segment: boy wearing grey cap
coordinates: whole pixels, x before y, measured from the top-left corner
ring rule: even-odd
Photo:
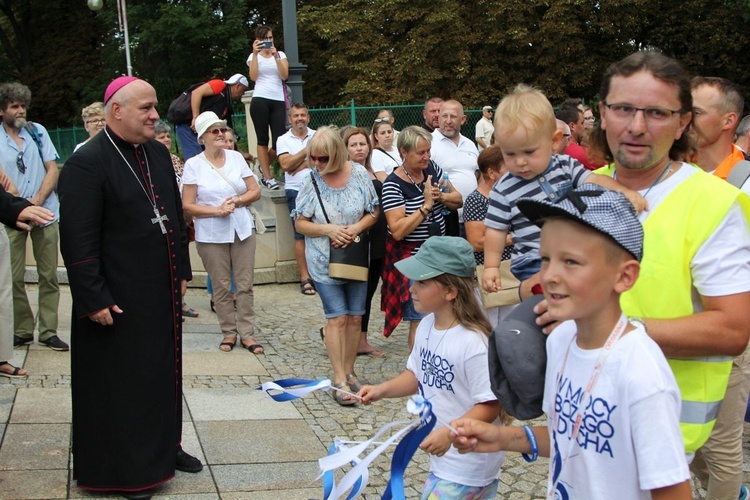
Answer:
[[[677,384],[662,352],[637,320],[630,320],[620,311],[619,296],[633,286],[638,278],[643,250],[643,229],[632,206],[622,194],[589,185],[573,190],[557,201],[521,199],[517,204],[522,213],[541,228],[541,281],[551,317],[563,322],[549,337],[546,345],[547,361],[543,407],[548,419],[548,427],[499,427],[469,419],[460,419],[451,423],[461,434],[451,436],[453,444],[462,452],[507,450],[523,452],[526,461],[534,461],[538,455],[551,456],[547,497],[586,499],[618,497],[627,499],[670,498],[691,499],[688,469],[679,425],[680,396]]]

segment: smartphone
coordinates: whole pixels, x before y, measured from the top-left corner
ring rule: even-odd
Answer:
[[[271,41],[262,41],[262,48],[266,49],[270,49],[272,46],[273,42]]]

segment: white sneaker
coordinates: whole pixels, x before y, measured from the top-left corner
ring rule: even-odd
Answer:
[[[278,190],[279,186],[276,180],[274,179],[263,179],[263,181],[262,181],[267,188],[271,190]]]

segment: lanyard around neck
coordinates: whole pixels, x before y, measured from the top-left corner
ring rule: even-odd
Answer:
[[[566,455],[561,463],[560,470],[548,493],[548,499],[554,498],[555,490],[563,469],[577,443],[576,439],[582,423],[587,407],[590,402],[593,390],[603,370],[605,364],[616,343],[620,338],[624,332],[628,324],[628,320],[624,313],[622,313],[618,321],[601,348],[590,379],[586,386],[579,405],[578,406],[579,410],[575,419],[570,440],[571,442]],[[572,344],[575,342],[577,335],[575,335],[569,344],[561,366],[556,378],[556,384],[555,388],[556,392],[560,389],[560,385]],[[555,404],[553,404],[553,414],[552,423],[554,432],[559,428],[558,421],[560,417]]]

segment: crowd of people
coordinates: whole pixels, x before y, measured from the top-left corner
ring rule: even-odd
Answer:
[[[174,123],[183,158],[171,153],[171,125],[158,121],[156,92],[146,80],[120,76],[81,115],[90,137],[78,146],[58,175],[57,154],[44,126],[25,119],[32,93],[21,83],[0,84],[0,219],[9,229],[0,233],[0,376],[25,377],[25,369],[11,365],[12,348],[37,342],[59,352],[70,348],[57,334],[57,251],[62,252],[74,300],[71,333],[74,477],[82,489],[150,499],[153,487],[172,478],[176,469],[198,473],[203,464],[181,449],[181,341],[183,316],[198,315],[183,299],[192,272],[187,245],[192,241],[212,282],[211,301],[223,337],[217,347],[226,353],[238,346],[258,356],[265,350],[255,337],[254,266],[259,221],[253,207],[264,189],[284,189],[292,223],[301,294],[320,297],[323,315],[319,332],[331,365],[334,403],[346,406],[421,393],[442,422],[420,445],[432,458],[423,498],[495,498],[505,452],[521,452],[530,462],[540,455],[552,457],[548,491],[558,498],[607,498],[615,487],[623,498],[691,498],[690,470],[713,499],[748,498],[742,479],[742,420],[750,391],[750,228],[750,116],[743,119],[744,99],[735,85],[721,77],[691,77],[678,62],[658,52],[638,52],[609,66],[604,76],[597,110],[571,98],[554,107],[540,90],[520,84],[494,106],[484,106],[473,139],[460,133],[467,118],[461,101],[431,97],[424,103],[423,122],[396,131],[391,110],[381,110],[370,127],[311,127],[308,108],[288,98],[286,55],[275,48],[272,29],[259,25],[247,62],[249,79],[256,83],[250,111],[258,140],[259,179],[252,170],[253,154],[238,151],[230,121],[232,104],[250,85],[244,74],[197,84],[186,91],[180,123]],[[489,335],[522,300],[543,293],[534,325],[549,336],[543,405],[547,427],[509,426],[513,414],[503,408],[487,365]],[[408,322],[409,357],[397,378],[374,385],[356,373],[357,355],[386,356],[367,340],[374,331],[369,312],[379,287],[385,320],[381,333],[388,338],[402,321]],[[39,278],[39,314],[33,316],[24,285],[27,235],[31,240]],[[276,160],[284,172],[283,184],[272,177],[271,164]],[[102,403],[98,395],[113,392],[120,396]],[[365,244],[365,263],[354,254]]]

